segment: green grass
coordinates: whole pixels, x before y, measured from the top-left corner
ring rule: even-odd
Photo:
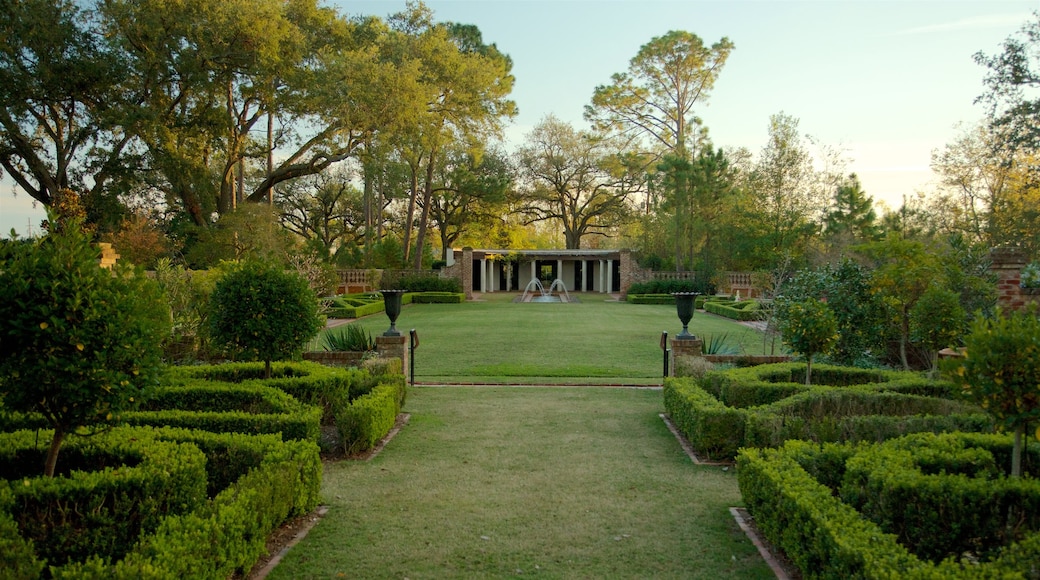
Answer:
[[[609,301],[603,294],[582,294],[580,303],[512,303],[515,293],[484,294],[484,301],[455,304],[406,305],[396,324],[401,331],[416,328],[421,344],[415,353],[416,380],[423,382],[505,382],[522,377],[529,383],[534,376],[546,381],[606,378],[631,378],[651,382],[662,374],[662,353],[659,346],[662,330],[674,336],[682,329],[673,305],[639,305]],[[690,331],[699,336],[728,333],[731,343],[740,353],[761,354],[763,347],[761,333],[726,319],[698,312],[691,321]],[[383,332],[390,326],[384,313],[363,318],[357,321],[375,336]]]
[[[692,465],[658,416],[662,406],[659,390],[564,387],[452,387],[413,389],[406,406],[412,420],[382,452],[370,462],[343,462],[327,465],[322,494],[330,510],[303,541],[291,549],[269,578],[506,578],[534,576],[548,578],[772,578],[769,569],[734,522],[727,508],[742,505],[733,470]]]

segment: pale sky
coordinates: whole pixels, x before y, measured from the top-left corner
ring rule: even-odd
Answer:
[[[896,208],[902,196],[931,190],[930,154],[958,136],[958,123],[973,124],[982,118],[985,110],[972,102],[983,90],[984,69],[971,59],[978,50],[991,55],[1040,8],[1040,0],[929,0],[428,0],[436,20],[478,25],[486,43],[494,43],[513,59],[516,82],[512,96],[520,112],[506,133],[514,145],[547,114],[584,128],[583,111],[597,85],[608,83],[612,73],[623,72],[642,44],[673,29],[695,33],[709,46],[726,35],[735,45],[707,103],[697,110],[716,146],[746,147],[756,154],[766,142],[769,117],[781,111],[800,120],[799,130],[845,152],[869,196]],[[23,193],[13,197],[9,180],[0,185],[0,232],[5,236],[13,226],[23,235],[30,220],[35,230],[44,213]],[[404,0],[345,1],[328,2],[346,15],[371,14],[383,17],[404,9]]]

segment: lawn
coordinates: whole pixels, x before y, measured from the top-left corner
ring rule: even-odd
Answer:
[[[406,408],[412,420],[371,462],[341,462],[326,465],[322,497],[330,510],[301,543],[291,549],[269,578],[498,578],[538,576],[548,578],[772,578],[770,570],[734,522],[727,508],[742,505],[733,470],[693,465],[657,415],[662,408],[660,390],[568,387],[420,387],[411,390]]]
[[[662,371],[661,333],[666,330],[672,337],[682,329],[674,306],[636,305],[608,300],[605,294],[581,294],[579,303],[513,303],[514,293],[484,294],[484,300],[452,305],[444,304],[406,305],[396,324],[403,331],[416,328],[421,344],[415,352],[415,379],[420,382],[472,382],[476,383],[525,382],[602,382],[606,378],[624,378],[636,383],[659,382]],[[754,354],[763,353],[762,333],[724,318],[697,312],[690,324],[690,331],[701,337],[723,334],[728,336],[727,343],[740,352]],[[358,321],[375,336],[390,326],[384,313],[363,318]]]

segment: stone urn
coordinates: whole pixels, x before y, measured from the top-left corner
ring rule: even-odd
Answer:
[[[394,290],[381,290],[384,302],[385,312],[390,321],[390,326],[388,330],[382,336],[401,336],[401,333],[395,328],[396,321],[401,312],[403,295],[408,290],[399,289]]]
[[[688,325],[693,316],[694,312],[695,298],[701,293],[695,292],[677,292],[671,294],[675,299],[678,316],[682,324],[682,331],[674,338],[679,339],[692,339],[697,338],[688,332]]]

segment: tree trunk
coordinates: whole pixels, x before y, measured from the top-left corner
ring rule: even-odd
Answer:
[[[268,360],[265,360],[265,379],[270,379],[272,374],[271,366],[271,362],[270,359],[266,359]]]
[[[1014,438],[1012,458],[1011,477],[1018,478],[1022,476],[1022,455],[1025,427],[1025,423],[1021,423],[1016,426],[1014,433]]]
[[[408,263],[410,256],[410,249],[412,238],[412,229],[414,220],[414,216],[418,193],[418,160],[415,163],[409,162],[410,174],[410,197],[407,211],[403,236],[403,259],[404,263]]]
[[[425,181],[423,193],[423,206],[416,238],[416,248],[413,267],[417,270],[422,270],[422,262],[425,239],[427,232],[432,200],[434,166],[436,155],[436,149],[432,149],[428,159],[428,163],[425,174]]]
[[[904,370],[910,370],[907,354],[907,345],[909,333],[909,324],[907,311],[905,306],[903,306],[901,314],[901,322],[899,350],[900,360]]]
[[[45,462],[44,475],[47,477],[53,477],[54,475],[57,458],[65,435],[64,431],[59,428],[56,428],[49,448]]]
[[[807,365],[805,383],[806,386],[811,386],[811,375],[812,357],[807,355]]]
[[[273,113],[268,112],[267,135],[267,168],[266,175],[269,179],[273,172],[274,167],[273,154],[274,143],[273,142]],[[267,194],[269,207],[274,205],[274,185],[268,186]]]

